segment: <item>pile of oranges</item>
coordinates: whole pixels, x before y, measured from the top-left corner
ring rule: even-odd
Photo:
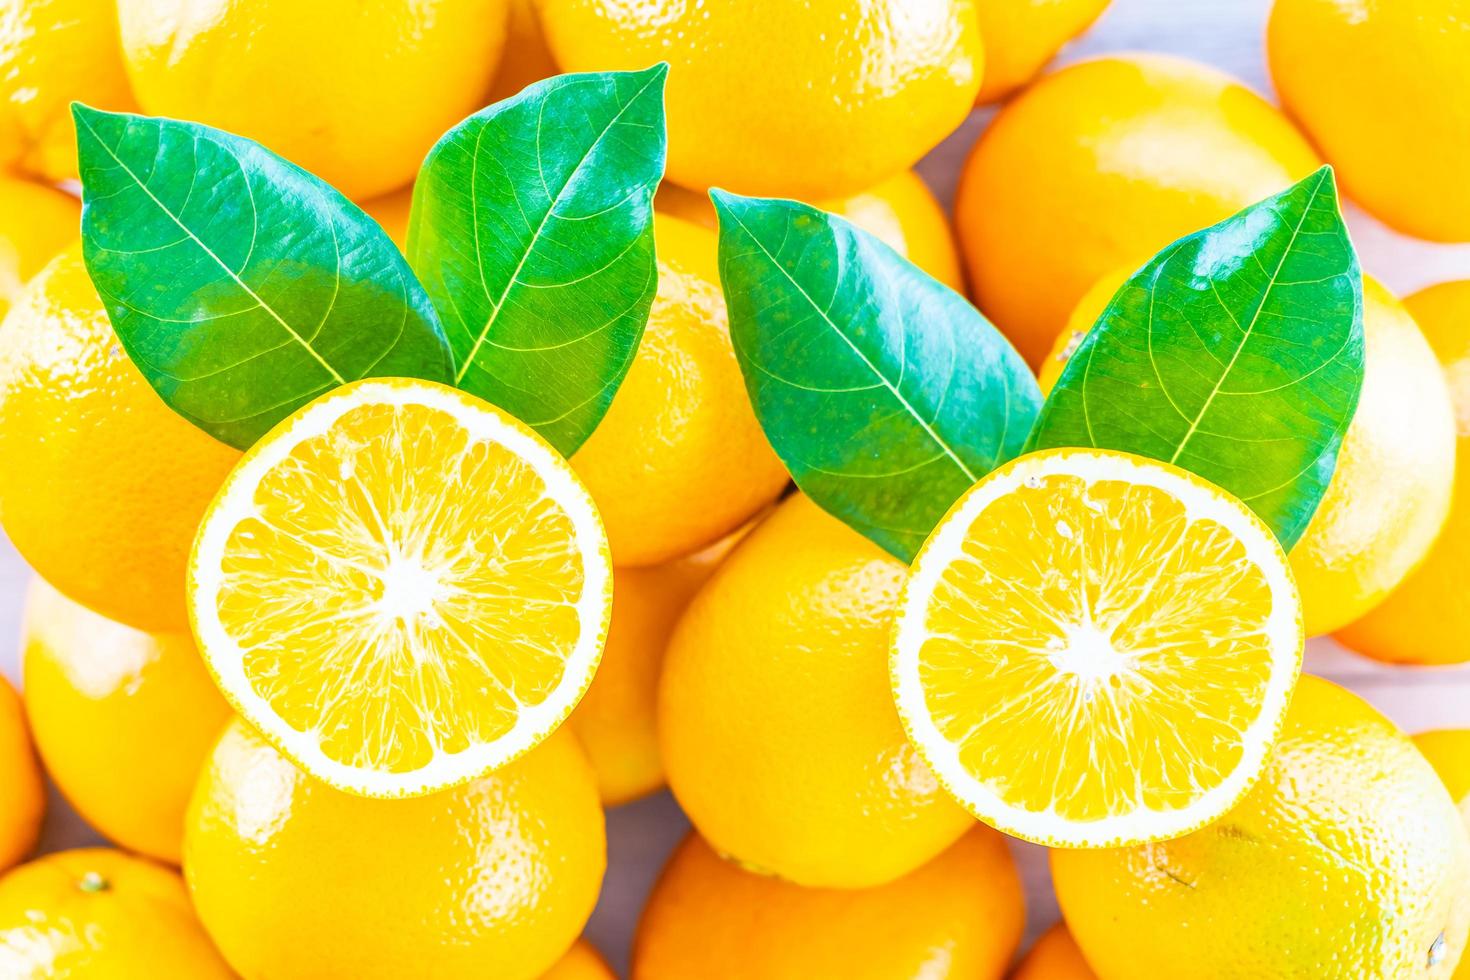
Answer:
[[[1158,250],[1332,164],[1345,196],[1403,234],[1470,243],[1470,13],[1460,0],[1274,0],[1266,42],[1281,109],[1218,70],[1173,56],[1120,54],[1047,70],[1052,56],[1104,13],[1108,0],[313,0],[0,0],[0,524],[37,575],[25,598],[21,696],[0,681],[0,977],[470,978],[597,980],[614,974],[582,936],[608,864],[603,812],[668,787],[693,824],[642,910],[630,974],[636,978],[1004,978],[1016,963],[1025,917],[1023,889],[1004,837],[953,800],[907,737],[891,694],[889,649],[906,566],[799,494],[756,421],[730,340],[709,188],[802,200],[847,217],[980,308],[1049,386],[1121,283]],[[123,353],[82,258],[70,103],[198,121],[251,138],[342,189],[403,246],[414,175],[434,140],[464,116],[555,72],[637,69],[667,61],[668,176],[655,201],[659,288],[639,352],[604,421],[569,461],[605,525],[615,595],[600,669],[563,728],[506,767],[426,797],[372,800],[314,780],[234,713],[201,661],[187,611],[186,577],[199,524],[241,455],[173,413]],[[1222,820],[1177,839],[1123,848],[1054,850],[1052,872],[1064,917],[1009,975],[1029,980],[1147,980],[1154,977],[1451,978],[1470,930],[1470,729],[1406,737],[1367,704],[1322,679],[1303,678],[1263,777]],[[1470,661],[1470,494],[1454,467],[1470,436],[1470,281],[1445,283],[1403,299],[1365,278],[1363,391],[1325,499],[1289,558],[1309,635],[1331,634],[1360,655],[1410,668]],[[952,218],[910,168],[980,106],[1000,106],[966,159]],[[43,770],[72,807],[115,846],[34,856],[45,806]]]

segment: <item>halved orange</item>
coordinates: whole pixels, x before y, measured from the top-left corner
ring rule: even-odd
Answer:
[[[890,661],[896,701],[908,734],[945,787],[979,819],[1012,835],[1056,847],[1113,847],[1178,836],[1222,816],[1257,779],[1281,723],[1302,664],[1303,632],[1300,602],[1285,555],[1269,529],[1243,504],[1218,487],[1177,467],[1124,453],[1060,448],[1022,456],[986,476],[955,504],[917,555],[901,598]]]
[[[207,513],[194,546],[188,585],[191,617],[204,659],[227,698],[252,725],[304,770],[338,788],[369,797],[420,795],[463,782],[507,763],[544,739],[566,718],[589,684],[604,645],[610,609],[611,569],[606,537],[591,498],[566,461],[528,427],[488,403],[440,384],[380,378],[336,388],[283,421],[240,460]]]

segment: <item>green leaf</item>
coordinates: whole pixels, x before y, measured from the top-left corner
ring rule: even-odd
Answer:
[[[167,404],[196,425],[230,445],[246,448],[291,411],[332,387],[367,376],[410,376],[447,383],[454,376],[450,351],[428,298],[393,243],[373,220],[322,181],[248,140],[203,125],[104,111],[73,105],[84,199],[82,231],[86,263],[123,347]]]
[[[734,346],[755,410],[771,444],[799,485],[814,501],[900,559],[909,561],[954,501],[986,473],[1021,450],[1041,401],[1035,378],[1014,349],[967,301],[843,218],[791,201],[745,198],[718,190],[710,192],[719,215],[719,261]]]
[[[532,85],[518,95],[475,114],[449,132],[430,152],[416,184],[408,235],[408,255],[440,313],[456,357],[458,385],[518,416],[569,457],[590,435],[606,411],[638,348],[657,283],[652,221],[652,197],[663,172],[666,146],[662,96],[668,66],[661,64],[644,71],[562,75]]]
[[[1355,410],[1363,376],[1362,282],[1358,261],[1341,216],[1332,171],[1326,168],[1215,226],[1171,244],[1126,282],[1070,359],[1044,407],[1032,440],[1033,447],[1086,446],[1122,450],[1171,462],[1215,482],[1251,506],[1289,550],[1303,532],[1331,479],[1339,446]]]

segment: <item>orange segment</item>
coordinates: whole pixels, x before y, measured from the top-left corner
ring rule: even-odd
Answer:
[[[1179,834],[1222,813],[1257,775],[1299,669],[1302,638],[1299,600],[1280,548],[1263,524],[1227,493],[1177,468],[1125,454],[1068,449],[1031,454],[1002,468],[977,484],[952,510],[915,560],[895,634],[894,681],[901,714],[915,742],[945,784],[976,816],[1012,834],[1057,846],[1106,846]]]
[[[369,795],[417,794],[473,777],[520,754],[560,724],[590,680],[605,638],[611,590],[606,538],[587,493],[564,460],[527,428],[490,405],[436,384],[399,380],[363,382],[338,389],[285,421],[243,459],[207,515],[194,555],[191,598],[202,648],[221,685],[244,715],[308,771],[343,788]]]

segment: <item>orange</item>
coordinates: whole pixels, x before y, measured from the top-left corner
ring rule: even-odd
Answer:
[[[737,976],[776,980],[809,980],[820,977],[873,980],[909,977],[999,980],[1019,941],[1025,912],[1020,882],[1003,837],[985,828],[975,828],[929,862],[889,884],[865,889],[806,888],[754,873],[723,859],[697,835],[691,834],[672,855],[649,899],[635,937],[633,980],[677,980]]]
[[[580,940],[539,980],[616,980],[615,975],[597,951],[584,940]]]
[[[1167,463],[1119,452],[1064,447],[1026,454],[990,472],[956,502],[913,559],[893,633],[891,671],[897,709],[910,738],[946,789],[977,818],[1014,836],[1056,847],[1110,847],[1176,836],[1215,820],[1256,781],[1279,728],[1302,662],[1301,606],[1281,547],[1268,528],[1244,504],[1209,482]]]
[[[1289,555],[1301,594],[1308,636],[1332,632],[1358,619],[1386,597],[1425,557],[1445,523],[1453,491],[1455,460],[1455,423],[1450,396],[1432,349],[1407,309],[1374,279],[1364,278],[1365,375],[1357,409],[1338,453],[1336,468],[1316,513]]]
[[[789,479],[756,420],[729,337],[727,314],[717,268],[717,241],[712,231],[666,215],[655,215],[658,260],[658,290],[638,352],[604,419],[572,459],[572,466],[585,481],[605,523],[615,565],[634,566],[657,564],[692,553],[735,530],[775,499]]]
[[[229,980],[233,975],[201,929],[179,874],[149,861],[110,849],[90,848],[52,853],[0,877],[0,975],[9,978],[82,978],[89,980],[138,980],[145,977],[188,978],[192,980]]]
[[[150,634],[106,619],[67,598],[39,579],[32,581],[27,597],[22,637],[24,695],[37,747],[51,777],[72,806],[97,830],[127,848],[176,865],[180,858],[184,811],[205,757],[231,712],[209,678],[188,634]]]
[[[1135,269],[1170,242],[1221,220],[1312,172],[1319,164],[1310,146],[1281,113],[1229,76],[1191,61],[1159,55],[1105,57],[1050,73],[1002,109],[976,145],[964,167],[956,208],[956,224],[977,303],[1035,367],[1052,345],[1078,300],[1101,276],[1123,265]]]
[[[664,653],[681,612],[738,539],[737,533],[690,557],[648,568],[619,568],[614,571],[613,607],[606,645],[594,680],[566,723],[581,741],[596,774],[601,798],[606,806],[616,806],[652,793],[665,783],[656,730],[656,699]]]
[[[365,202],[361,205],[368,215],[378,222],[401,252],[405,249],[407,230],[411,206],[413,185],[401,189]]]
[[[813,206],[840,215],[878,238],[932,276],[957,291],[963,292],[964,288],[959,259],[952,233],[942,207],[922,179],[911,170],[906,170],[864,191],[847,197],[813,201]],[[716,230],[716,215],[708,196],[665,182],[660,188],[655,202],[657,209]]]
[[[985,59],[973,0],[809,0],[799,3],[753,3],[748,0],[708,0],[651,7],[622,0],[541,0],[541,24],[562,71],[641,69],[663,60],[671,64],[667,85],[668,177],[676,183],[699,191],[717,185],[739,193],[817,199],[855,194],[909,167],[966,119],[979,87]]]
[[[1470,86],[1470,20],[1463,0],[1275,0],[1267,29],[1267,49],[1273,80],[1286,108],[1297,118],[1336,169],[1347,194],[1391,226],[1413,235],[1440,241],[1470,241],[1470,196],[1455,191],[1470,168],[1470,105],[1462,95]]]
[[[1086,962],[1063,922],[1052,927],[1037,940],[1021,964],[1011,976],[1010,980],[1096,980],[1096,976]]]
[[[555,74],[558,70],[541,27],[536,0],[509,0],[509,16],[504,51],[487,102],[494,103],[513,96],[529,84]]]
[[[1459,812],[1429,762],[1394,725],[1355,695],[1315,677],[1302,677],[1265,774],[1244,799],[1218,822],[1178,839],[1118,850],[1057,850],[1051,856],[1053,879],[1067,925],[1097,975],[1108,980],[1151,980],[1185,974],[1194,980],[1257,977],[1291,980],[1362,980],[1366,978],[1449,978],[1464,949],[1470,925],[1470,843]]]
[[[409,378],[377,378],[339,386],[290,415],[252,446],[226,480],[201,523],[189,569],[190,618],[206,666],[231,705],[298,766],[337,789],[373,797],[420,796],[468,781],[518,758],[560,726],[590,684],[605,641],[612,602],[608,543],[591,498],[565,459],[530,428],[489,403],[447,386]]]
[[[0,523],[31,566],[64,593],[103,614],[138,628],[179,631],[187,627],[184,587],[187,558],[198,523],[208,503],[239,454],[171,412],[122,351],[89,278],[78,245],[65,250],[29,283],[0,328],[0,500]]]
[[[498,980],[533,980],[555,964],[581,932],[598,894],[605,863],[604,821],[590,770],[574,739],[558,734],[520,760],[483,779],[422,799],[374,800],[348,795],[307,777],[238,720],[227,729],[206,764],[187,816],[184,869],[200,918],[233,968],[245,978],[311,978],[494,977]]]
[[[1437,772],[1458,807],[1465,822],[1470,826],[1470,730],[1459,729],[1424,732],[1413,736],[1413,741]],[[1470,956],[1462,956],[1459,966],[1453,976],[1453,980],[1470,980]]]
[[[147,113],[202,122],[254,140],[327,181],[355,200],[388,192],[412,180],[429,149],[445,131],[482,106],[505,44],[509,0],[426,0],[365,4],[352,0],[255,0],[245,5],[231,0],[118,0],[124,60],[139,102]]]
[[[62,191],[31,182],[0,176],[0,319],[4,315],[27,281],[58,253],[77,238],[79,229],[80,202]]]
[[[1030,81],[1057,53],[1063,45],[1086,30],[1109,5],[1109,0],[975,0],[986,55],[984,77],[977,100],[982,103],[999,100]]]
[[[1059,379],[1068,361],[1086,335],[1096,324],[1117,292],[1131,276],[1135,270],[1120,268],[1101,277],[1080,299],[1040,366],[1038,378],[1043,395],[1049,394]]]
[[[131,111],[135,109],[119,47],[117,10],[113,0],[0,0],[0,169],[13,169],[57,181],[77,177],[76,140],[69,105],[74,100],[108,111]]]
[[[1470,480],[1464,473],[1470,466],[1470,280],[1437,285],[1407,298],[1405,304],[1418,321],[1445,372],[1457,417],[1457,448],[1461,473],[1455,481],[1447,523],[1425,558],[1384,600],[1338,633],[1338,638],[1350,648],[1381,661],[1432,665],[1458,663],[1470,659],[1466,638],[1470,633]],[[1439,473],[1432,469],[1427,475],[1411,472],[1398,474],[1405,492],[1423,492],[1418,481]]]
[[[658,737],[669,785],[695,826],[714,848],[749,868],[810,886],[865,887],[894,880],[932,859],[974,823],[947,795],[903,733],[888,684],[888,641],[905,567],[800,494],[786,499],[739,543],[685,610],[667,650],[658,703]]]
[[[0,808],[0,873],[19,862],[31,852],[38,840],[45,808],[45,793],[41,772],[27,727],[21,700],[7,679],[0,677],[0,792],[5,802]]]

